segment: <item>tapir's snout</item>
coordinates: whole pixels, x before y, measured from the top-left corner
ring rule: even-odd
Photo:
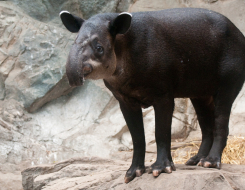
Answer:
[[[70,66],[71,63],[68,62],[66,68],[66,74],[68,78],[69,84],[69,85],[73,87],[78,86],[79,86],[83,85],[85,80],[84,77],[85,77],[93,71],[93,69],[91,65],[89,64],[84,64],[80,70],[79,66],[77,69]]]
[[[79,86],[83,85],[84,81],[84,78],[82,74],[80,74],[81,72],[77,70],[77,72],[75,69],[73,70],[68,67],[66,67],[66,73],[69,83],[69,85],[73,87],[78,86]]]
[[[80,86],[84,84],[84,75],[87,75],[88,73],[91,69],[88,69],[88,66],[86,65],[83,66],[81,59],[79,55],[78,47],[75,43],[71,48],[66,65],[66,73],[70,86],[74,87],[75,86]]]

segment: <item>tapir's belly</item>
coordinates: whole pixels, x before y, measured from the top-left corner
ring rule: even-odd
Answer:
[[[194,98],[201,97],[210,96],[214,95],[217,90],[217,81],[209,81],[211,82],[203,81],[198,82],[196,81],[187,81],[189,82],[184,82],[178,86],[173,90],[174,96],[176,98],[186,98],[184,97]]]
[[[148,107],[152,105],[160,98],[170,97],[177,98],[196,98],[200,97],[213,96],[217,91],[219,84],[220,86],[218,72],[216,68],[212,67],[208,68],[205,70],[201,68],[197,69],[190,67],[185,70],[181,69],[177,69],[172,74],[167,71],[161,75],[152,73],[138,79],[133,80],[126,85],[120,87],[119,93],[123,100],[131,104],[141,104],[142,107]],[[167,74],[170,77],[166,77]]]
[[[207,72],[203,71],[200,71],[202,69],[191,71],[197,73],[193,73],[189,72],[188,74],[182,75],[181,76],[181,77],[176,76],[176,78],[174,84],[173,91],[174,97],[178,98],[182,98],[186,97],[193,98],[197,97],[210,96],[214,95],[216,92],[220,82],[219,81],[220,77],[218,76],[218,72],[214,69],[215,70],[209,69],[211,70]]]
[[[155,105],[153,104],[159,100],[159,99],[168,97],[171,98],[193,98],[210,96],[214,95],[217,89],[217,83],[214,81],[188,81],[184,80],[183,82],[172,88],[166,88],[166,85],[160,86],[160,84],[165,84],[161,82],[159,82],[159,86],[154,85],[150,86],[143,86],[139,85],[135,88],[123,88],[123,87],[116,93],[119,98],[132,106],[136,106],[139,105],[143,108],[146,108],[150,106]]]

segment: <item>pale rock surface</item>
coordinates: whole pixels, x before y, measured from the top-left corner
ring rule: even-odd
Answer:
[[[206,168],[195,166],[176,165],[177,170],[170,174],[162,173],[159,177],[155,178],[150,174],[146,173],[127,184],[124,183],[124,177],[130,163],[123,161],[102,159],[93,157],[91,158],[76,158],[61,162],[55,165],[49,166],[38,166],[26,169],[27,170],[22,171],[22,183],[25,190],[64,190],[95,189],[106,190],[111,189],[115,190],[134,189],[149,190],[153,189],[180,190],[191,190],[189,189],[201,190],[222,189],[222,190],[245,189],[245,166],[229,165],[223,165],[221,170]]]
[[[21,181],[22,179],[21,180],[21,175],[20,170],[19,172],[11,173],[1,173],[0,171],[0,186],[1,184],[0,189],[3,190],[23,190]]]
[[[76,36],[65,30],[40,22],[29,17],[21,10],[9,2],[0,2],[0,14],[1,18],[0,23],[1,38],[0,43],[0,85],[1,89],[0,94],[0,133],[1,138],[0,142],[1,146],[0,151],[0,163],[10,163],[19,164],[23,162],[31,164],[51,163],[71,157],[75,155],[99,155],[103,157],[108,157],[111,151],[118,151],[118,146],[112,150],[105,139],[109,136],[113,136],[122,129],[115,125],[114,129],[107,127],[109,134],[105,131],[93,133],[98,127],[98,120],[101,113],[105,114],[105,110],[108,103],[113,100],[112,96],[105,87],[101,87],[101,82],[87,82],[83,88],[78,88],[69,94],[73,90],[69,85],[65,75],[65,65],[70,46]],[[114,101],[111,106],[116,108],[118,114],[118,104]],[[116,120],[112,117],[118,123],[124,126],[125,124],[123,120]],[[42,106],[57,98],[58,99],[38,110]],[[92,153],[87,153],[89,148]]]

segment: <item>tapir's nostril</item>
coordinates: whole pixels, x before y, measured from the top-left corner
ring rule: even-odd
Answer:
[[[84,64],[82,71],[83,69],[83,74],[86,75],[87,75],[93,71],[93,69],[91,65],[87,64],[85,66]]]

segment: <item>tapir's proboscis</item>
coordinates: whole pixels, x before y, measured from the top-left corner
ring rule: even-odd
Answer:
[[[227,142],[229,119],[232,105],[243,85],[245,78],[245,37],[229,19],[218,13],[206,9],[186,8],[180,8],[159,11],[131,13],[106,13],[96,15],[86,20],[73,15],[66,11],[61,11],[60,16],[63,23],[68,30],[74,33],[78,33],[74,43],[71,47],[66,66],[66,73],[71,86],[81,86],[86,79],[103,79],[106,86],[119,102],[121,110],[131,134],[134,148],[132,163],[125,176],[126,184],[137,176],[141,176],[145,170],[145,152],[146,148],[142,112],[142,108],[153,106],[155,113],[155,136],[157,148],[157,158],[155,163],[151,165],[149,171],[156,177],[162,172],[171,173],[175,168],[171,155],[171,125],[174,106],[174,98],[190,98],[196,112],[202,133],[202,142],[197,154],[186,162],[187,165],[197,165],[209,168],[220,168],[222,152]]]

